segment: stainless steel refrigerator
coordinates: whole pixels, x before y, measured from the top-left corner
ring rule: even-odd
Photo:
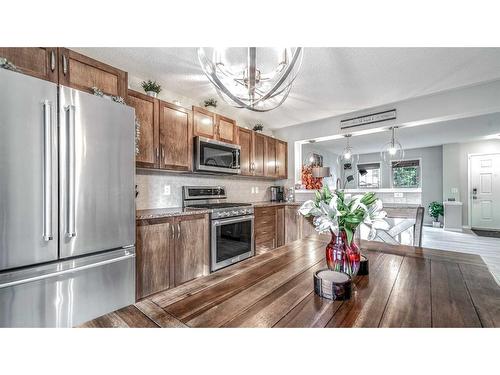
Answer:
[[[135,294],[135,146],[134,109],[110,100],[11,71],[0,69],[0,327],[66,327],[73,326],[133,303]]]

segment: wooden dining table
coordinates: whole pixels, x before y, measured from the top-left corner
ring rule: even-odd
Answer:
[[[313,276],[315,271],[326,268],[325,249],[328,240],[325,236],[312,235],[211,274],[146,298],[130,306],[85,323],[82,327],[421,327],[500,327],[500,287],[479,255],[400,245],[390,245],[378,242],[361,241],[362,252],[369,260],[369,275],[355,277],[351,299],[344,301],[333,301],[319,297],[314,293]]]

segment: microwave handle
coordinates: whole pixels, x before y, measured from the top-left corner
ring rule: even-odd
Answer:
[[[234,158],[233,168],[238,169],[240,168],[240,150],[233,150]]]

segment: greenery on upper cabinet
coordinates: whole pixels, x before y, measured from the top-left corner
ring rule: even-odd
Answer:
[[[263,124],[261,123],[256,123],[253,128],[254,131],[262,131],[263,129]]]
[[[161,85],[160,85],[155,81],[149,80],[147,81],[143,81],[141,84],[141,85],[145,92],[154,92],[158,94],[161,92]]]
[[[217,106],[217,100],[213,98],[209,98],[204,101],[204,106],[207,107],[212,107],[216,108]]]

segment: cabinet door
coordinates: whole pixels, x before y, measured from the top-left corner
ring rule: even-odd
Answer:
[[[188,110],[179,106],[160,101],[160,156],[160,168],[174,170],[183,170],[187,171],[191,170],[192,162],[192,157],[191,153],[192,147],[192,137],[191,112]]]
[[[299,218],[300,213],[298,211],[299,206],[286,206],[285,211],[285,244],[295,241],[301,238],[300,233],[300,227],[299,223],[300,217]]]
[[[216,129],[215,114],[211,112],[199,107],[193,106],[193,136],[199,136],[212,139],[217,139]]]
[[[239,144],[241,148],[240,155],[240,167],[242,175],[253,175],[253,167],[252,144],[252,131],[247,129],[239,128]]]
[[[253,163],[253,171],[255,176],[264,176],[265,168],[265,136],[259,133],[253,132],[253,156],[254,154]]]
[[[238,128],[236,124],[235,120],[230,119],[219,115],[216,116],[217,122],[217,132],[218,140],[229,143],[233,143],[233,144],[237,143],[238,132]]]
[[[265,176],[272,177],[277,177],[276,156],[276,140],[270,137],[265,136]]]
[[[127,104],[134,108],[136,117],[140,125],[139,152],[136,156],[136,167],[153,168],[158,167],[159,155],[159,100],[143,94],[141,93],[129,90],[128,93]]]
[[[281,206],[276,208],[276,246],[279,247],[284,245],[285,243],[285,206]]]
[[[0,50],[0,57],[6,58],[10,62],[16,66],[22,73],[42,79],[58,83],[57,53],[57,49],[48,47],[8,48],[1,47]]]
[[[146,221],[141,221],[137,223],[136,254],[136,270],[137,278],[136,293],[137,299],[143,298],[154,293],[170,288],[170,256],[173,228],[170,219],[162,222],[150,223]]]
[[[209,274],[209,223],[207,215],[193,215],[191,216],[179,217],[175,219],[175,244],[173,256],[173,267],[171,283],[176,286],[201,276]]]
[[[254,219],[254,232],[256,252],[258,254],[274,249],[277,244],[276,223],[277,225],[276,212],[276,207],[256,207],[254,210],[255,221]]]
[[[87,92],[91,92],[91,87],[96,87],[103,91],[103,93],[108,95],[119,96],[125,99],[127,95],[128,76],[126,72],[113,67],[70,50],[63,48],[59,48],[59,80],[60,84]]]
[[[276,162],[277,174],[278,178],[285,179],[287,178],[287,143],[279,140],[276,140]]]

